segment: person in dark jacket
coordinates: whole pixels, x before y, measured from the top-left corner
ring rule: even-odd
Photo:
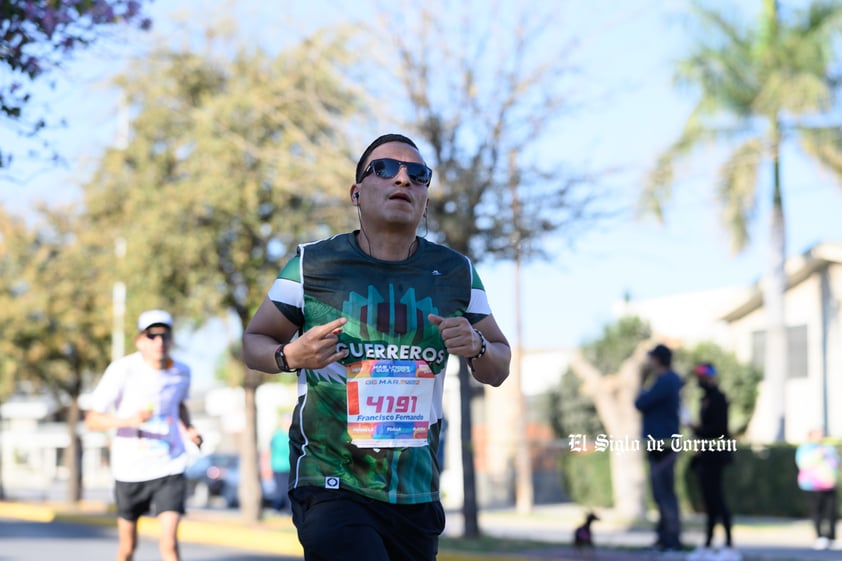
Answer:
[[[706,533],[705,548],[711,548],[715,525],[720,520],[725,531],[725,548],[732,548],[732,525],[731,514],[726,503],[723,485],[723,475],[725,467],[731,462],[732,453],[726,450],[712,449],[705,449],[696,453],[691,462],[692,467],[698,478],[706,514]],[[693,372],[699,387],[704,391],[700,401],[699,422],[691,427],[696,438],[710,443],[722,439],[730,439],[728,424],[728,400],[718,386],[717,371],[712,363],[703,363],[695,366]]]
[[[658,550],[677,551],[683,549],[680,538],[681,528],[679,507],[675,489],[675,466],[677,454],[670,445],[671,437],[680,434],[679,420],[680,402],[680,391],[684,381],[672,370],[672,351],[664,345],[660,344],[648,352],[649,363],[647,371],[655,376],[655,381],[641,392],[635,401],[635,406],[642,414],[643,437],[647,444],[648,459],[652,494],[659,513],[659,519],[656,527],[657,539],[655,546]],[[656,441],[660,441],[660,446],[653,445]]]

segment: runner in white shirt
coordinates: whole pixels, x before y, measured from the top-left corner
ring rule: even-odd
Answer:
[[[140,516],[151,511],[158,516],[161,527],[160,549],[163,561],[180,561],[177,533],[181,515],[185,512],[186,485],[184,476],[187,460],[182,431],[199,447],[203,438],[191,424],[186,402],[190,386],[190,368],[170,357],[172,342],[172,317],[167,311],[151,310],[141,314],[138,321],[137,352],[114,361],[106,370],[92,396],[91,406],[86,416],[86,426],[92,430],[112,431],[111,466],[114,479],[118,521],[118,561],[131,561],[137,545],[137,521]]]

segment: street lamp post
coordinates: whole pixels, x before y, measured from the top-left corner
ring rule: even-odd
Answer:
[[[124,320],[125,316],[126,292],[126,285],[121,281],[116,281],[113,286],[112,298],[113,308],[112,341],[112,345],[111,358],[112,362],[124,356],[125,352]],[[119,236],[115,241],[115,255],[120,262],[125,256],[126,252],[126,240]]]

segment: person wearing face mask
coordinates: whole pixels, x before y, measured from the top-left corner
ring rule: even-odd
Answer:
[[[468,257],[417,235],[418,226],[426,216],[432,170],[426,165],[414,141],[401,134],[386,134],[372,141],[359,159],[349,197],[360,223],[360,229],[302,245],[283,268],[243,334],[243,353],[247,366],[267,373],[290,372],[298,376],[299,394],[289,433],[291,455],[290,490],[293,518],[307,560],[431,561],[436,557],[438,537],[444,528],[444,512],[440,501],[438,452],[442,427],[442,395],[448,355],[465,357],[476,381],[498,387],[508,376],[511,350],[493,316],[480,278]]]
[[[703,392],[700,401],[698,422],[689,426],[697,439],[713,444],[695,453],[690,464],[698,479],[706,515],[706,531],[704,544],[696,553],[698,558],[703,552],[709,556],[713,554],[712,546],[714,530],[717,523],[721,523],[725,533],[724,548],[717,552],[718,558],[724,561],[739,561],[741,555],[733,549],[731,512],[728,507],[724,490],[724,469],[732,462],[733,452],[726,449],[720,449],[715,445],[716,441],[730,439],[728,415],[729,404],[726,396],[719,387],[717,370],[711,362],[696,364],[692,371],[698,385]]]
[[[191,423],[186,401],[189,395],[191,372],[188,366],[171,358],[173,318],[167,311],[150,309],[139,316],[135,341],[137,352],[118,359],[110,364],[93,392],[85,420],[88,429],[113,432],[110,457],[117,511],[118,543],[118,561],[131,561],[138,544],[137,525],[139,517],[151,511],[157,515],[161,528],[159,548],[163,561],[180,561],[177,533],[181,515],[185,514],[187,453],[184,442],[184,435],[196,446],[202,446],[202,437]]]

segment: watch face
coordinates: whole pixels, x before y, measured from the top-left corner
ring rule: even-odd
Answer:
[[[285,370],[285,358],[282,351],[283,344],[276,349],[275,354],[275,358],[276,364],[280,370]]]
[[[285,356],[283,351],[284,345],[280,345],[277,349],[275,355],[276,364],[280,370],[290,372],[295,372],[296,370],[289,367]]]

